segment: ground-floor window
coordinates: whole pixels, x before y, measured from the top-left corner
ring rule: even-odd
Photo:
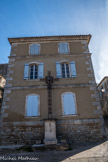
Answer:
[[[63,93],[62,96],[62,109],[63,115],[73,115],[77,113],[76,110],[77,112],[76,103],[76,95],[74,93],[70,92],[65,92],[67,93]]]
[[[39,109],[40,105],[40,99],[39,95],[35,94],[31,94],[27,96],[26,97],[26,116],[29,117],[35,117],[40,115],[40,107]]]

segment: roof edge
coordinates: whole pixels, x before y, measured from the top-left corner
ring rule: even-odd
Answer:
[[[108,78],[108,76],[105,76],[100,82],[98,85],[98,88],[104,80]]]
[[[76,40],[87,40],[88,45],[89,44],[91,37],[91,35],[89,34],[87,35],[62,35],[48,36],[43,36],[29,37],[20,37],[12,38],[8,38],[8,40],[10,44],[15,43],[22,42],[26,42],[37,41],[35,40],[40,41],[38,40],[42,41],[48,40],[53,41],[54,41],[65,38]]]

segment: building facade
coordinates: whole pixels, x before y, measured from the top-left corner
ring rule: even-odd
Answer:
[[[104,118],[105,117],[108,117],[108,76],[107,76],[105,77],[104,77],[98,85],[98,88],[100,96],[100,101],[103,113]]]
[[[50,114],[50,120],[54,120],[56,123],[56,131],[57,141],[59,142],[66,139],[69,144],[87,141],[94,141],[98,140],[102,137],[104,132],[103,123],[102,113],[99,101],[99,97],[96,86],[92,64],[91,57],[88,47],[91,35],[71,35],[67,36],[51,36],[37,37],[15,38],[8,38],[11,45],[11,51],[9,59],[7,78],[4,94],[1,113],[2,113],[1,126],[1,144],[30,144],[43,143],[45,134],[44,127],[45,121],[49,119]],[[48,75],[49,70],[51,75],[53,78],[53,82],[51,87],[51,91],[49,94],[47,83],[44,78]]]
[[[2,101],[3,97],[4,88],[6,81],[6,77],[8,64],[0,64],[0,112],[1,112]],[[1,114],[2,113],[0,113],[0,114]]]

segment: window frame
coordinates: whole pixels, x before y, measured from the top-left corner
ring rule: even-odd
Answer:
[[[40,79],[39,75],[40,77],[39,70],[39,65],[42,64],[43,64],[43,79],[44,77],[44,63],[36,62],[32,62],[28,63],[29,68],[28,66],[28,79],[26,80],[31,81],[35,81],[33,80],[37,81],[41,80]],[[37,65],[38,67],[38,78],[36,79],[30,79],[30,66],[32,66],[33,65]]]
[[[69,54],[70,53],[70,49],[69,44],[68,42],[59,42],[58,45],[58,53],[61,54]],[[60,44],[67,44],[68,52],[60,52],[60,47],[59,49]]]
[[[32,93],[34,94],[28,94],[25,99],[25,118],[40,118],[40,95],[36,94]],[[38,98],[38,116],[27,116],[27,97],[29,97],[30,96],[37,96]]]
[[[66,62],[62,62],[60,63],[61,65],[61,70],[62,78],[71,78],[70,63]],[[62,66],[62,64],[64,64],[65,72],[65,77],[63,77]],[[67,73],[66,64],[68,64],[69,72],[69,77],[67,77]]]
[[[61,98],[62,110],[62,117],[67,117],[74,116],[78,116],[78,113],[76,99],[76,94],[72,92],[65,92],[61,94]],[[75,114],[64,114],[64,99],[63,98],[65,94],[70,94],[75,95],[74,99],[75,107]]]
[[[29,80],[35,80],[39,79],[38,76],[39,71],[39,67],[38,66],[40,65],[36,64],[30,64],[29,67],[29,73],[28,71],[29,75],[29,78],[28,76]],[[33,66],[33,79],[30,78],[31,68],[31,66]],[[37,78],[34,78],[35,76],[35,66],[37,66]]]
[[[56,62],[56,78],[64,79],[68,78],[67,79],[74,78],[78,77],[77,76],[77,71],[76,67],[77,69],[76,65],[76,61],[65,60],[61,60],[63,61]],[[69,77],[67,77],[67,74],[66,77],[61,77],[63,76],[62,73],[62,64],[68,64],[69,66]],[[72,66],[73,66],[73,67],[72,68]],[[66,72],[66,69],[65,70]]]
[[[41,48],[40,44],[36,43],[33,43],[29,45],[29,55],[32,56],[40,55],[40,49],[41,51],[40,47]],[[32,54],[31,51],[31,46],[34,46],[32,45],[37,45],[39,49],[39,53],[36,53]]]

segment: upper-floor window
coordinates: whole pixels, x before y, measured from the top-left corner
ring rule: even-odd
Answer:
[[[40,115],[40,96],[36,94],[33,94],[26,96],[26,116],[29,117],[35,117]]]
[[[69,78],[70,76],[69,64],[67,63],[62,63],[61,65],[62,77],[65,78]]]
[[[44,64],[42,63],[28,63],[30,64],[25,64],[24,67],[24,80],[26,80],[31,79],[29,80],[39,79],[43,78],[44,73],[43,75],[44,71]]]
[[[56,77],[59,78],[71,78],[72,77],[73,78],[77,76],[76,69],[75,61],[73,61],[69,63],[67,62],[56,62]]]
[[[77,114],[76,99],[76,95],[74,93],[70,92],[66,92],[62,94],[62,114],[65,115],[73,115]]]
[[[64,54],[68,54],[69,52],[69,44],[65,42],[61,42],[63,43],[59,43],[58,46],[58,53]]]
[[[38,65],[34,64],[35,65],[31,65],[29,68],[29,78],[32,79],[37,79],[38,77]]]
[[[36,55],[40,54],[40,44],[32,44],[29,46],[30,54],[32,55]]]

